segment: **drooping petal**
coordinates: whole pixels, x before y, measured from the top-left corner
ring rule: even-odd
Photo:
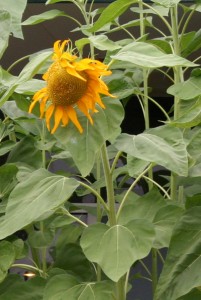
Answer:
[[[54,126],[51,132],[53,134],[55,132],[59,125],[61,120],[62,120],[63,112],[63,107],[61,106],[57,106],[55,107],[54,120]]]
[[[86,105],[82,99],[78,101],[77,104],[81,112],[82,111],[84,115],[85,113],[85,115],[89,120],[92,125],[93,123],[93,119],[92,119],[90,114],[89,113],[88,109]]]
[[[48,96],[47,96],[43,98],[40,103],[40,118],[42,118],[44,114],[45,110],[46,103],[48,99]]]
[[[31,113],[35,105],[39,100],[40,99],[36,99],[30,104],[29,111],[27,112]]]
[[[55,108],[55,105],[53,104],[51,104],[48,108],[45,115],[46,120],[46,124],[49,131],[50,131],[50,120]]]
[[[83,131],[83,129],[77,118],[76,112],[75,111],[73,107],[72,106],[68,106],[67,109],[68,116],[71,121],[72,121],[79,131],[81,134]]]
[[[64,127],[68,124],[69,120],[68,113],[67,114],[67,109],[65,106],[63,109],[62,123]]]

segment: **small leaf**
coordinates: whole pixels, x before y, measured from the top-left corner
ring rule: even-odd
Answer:
[[[159,0],[161,1],[157,0],[151,0],[154,2],[159,4],[160,5],[167,7],[172,7],[178,4],[181,0]]]
[[[115,147],[119,150],[129,154],[130,155],[143,160],[156,163],[168,169],[173,171],[177,174],[184,176],[186,176],[188,172],[188,161],[187,156],[186,145],[183,138],[182,133],[179,129],[168,126],[161,126],[150,130],[144,133],[136,135],[121,134],[117,139],[115,143]]]
[[[16,182],[16,176],[18,169],[14,164],[8,164],[7,162],[7,164],[0,166],[0,179],[1,177],[0,186],[0,199],[9,193],[14,186]]]
[[[15,259],[15,253],[14,249],[13,244],[7,241],[1,241],[0,244],[0,282],[2,282],[6,276],[9,268],[10,268],[13,263]]]
[[[30,17],[24,21],[23,20],[22,25],[33,25],[38,24],[47,20],[51,20],[57,17],[62,16],[66,16],[65,12],[55,9],[54,10],[50,10],[42,13],[38,15],[35,15]]]
[[[180,98],[184,100],[189,100],[201,95],[201,76],[192,76],[191,78],[186,81],[173,85],[167,89],[167,92],[170,94]]]
[[[130,5],[135,3],[138,1],[136,0],[116,0],[116,1],[110,4],[104,9],[99,18],[95,23],[92,28],[89,29],[90,32],[95,32],[101,28],[108,23],[112,21],[116,18],[122,14],[128,9]]]
[[[190,128],[200,124],[201,122],[201,100],[198,100],[190,109],[179,118],[169,123],[171,125],[182,128]]]

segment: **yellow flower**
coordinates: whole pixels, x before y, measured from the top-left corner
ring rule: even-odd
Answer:
[[[33,101],[30,106],[29,111],[31,113],[36,103],[40,102],[40,115],[41,119],[45,115],[47,127],[53,134],[56,131],[59,125],[66,126],[71,120],[79,131],[82,134],[83,129],[77,117],[76,108],[78,108],[89,120],[91,124],[93,124],[93,120],[89,112],[97,112],[96,105],[97,104],[104,109],[105,107],[100,97],[101,94],[113,97],[108,91],[106,84],[101,80],[100,76],[106,75],[110,75],[112,72],[107,70],[107,66],[99,61],[88,58],[79,60],[77,56],[73,55],[69,52],[64,50],[69,40],[62,41],[56,41],[54,44],[54,53],[52,59],[54,60],[47,72],[43,75],[43,79],[47,82],[46,86],[33,95]],[[54,114],[54,127],[50,129],[50,121]]]

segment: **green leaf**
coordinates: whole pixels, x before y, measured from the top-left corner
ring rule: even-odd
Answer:
[[[5,0],[0,0],[0,10],[4,10],[8,12],[9,12],[12,22],[11,27],[11,31],[16,38],[23,38],[23,35],[21,27],[21,21],[23,13],[26,7],[27,1],[28,0],[20,0],[16,1],[10,0],[3,1]]]
[[[10,268],[13,263],[15,259],[15,253],[14,249],[13,244],[7,241],[1,241],[0,244],[0,282],[2,282],[6,276],[9,268]]]
[[[113,290],[114,288],[112,283],[107,281],[95,282],[79,283],[77,279],[71,275],[65,274],[60,274],[62,275],[57,275],[51,278],[48,282],[44,292],[44,296],[43,300],[53,300],[57,299],[64,300],[68,299],[73,300],[95,300],[93,299],[100,300],[113,300],[114,298],[113,294],[114,292]]]
[[[0,179],[1,177],[0,186],[0,199],[9,193],[14,186],[16,182],[16,176],[18,169],[14,164],[7,164],[0,166]]]
[[[191,292],[186,295],[179,298],[176,300],[200,300],[201,298],[201,294],[200,287],[197,289],[195,289],[191,291]]]
[[[70,197],[79,184],[74,179],[70,179],[62,176],[55,175],[49,172],[44,169],[40,169],[30,174],[30,176],[23,181],[16,185],[14,189],[11,193],[9,199],[4,220],[1,220],[0,233],[0,240],[10,235],[35,221],[40,218],[46,213],[51,214],[62,204]]]
[[[33,25],[38,24],[47,20],[51,20],[57,17],[62,16],[66,16],[65,12],[55,9],[54,10],[50,10],[42,13],[38,15],[35,15],[30,17],[24,21],[23,20],[22,25]]]
[[[58,299],[63,300],[68,298],[64,298],[63,295],[67,290],[73,288],[71,287],[75,286],[79,284],[79,282],[76,278],[71,275],[65,274],[61,274],[59,275],[53,276],[48,282],[44,290],[44,293],[43,300],[53,300]]]
[[[95,161],[96,155],[105,140],[110,139],[114,139],[119,133],[120,129],[120,125],[123,119],[124,113],[122,105],[118,99],[111,99],[107,98],[104,102],[107,109],[97,108],[99,112],[92,115],[94,122],[92,126],[88,120],[85,116],[79,116],[79,120],[84,130],[84,131],[81,135],[72,123],[67,126],[68,127],[58,129],[55,134],[56,139],[62,144],[63,149],[70,152],[75,163],[77,167],[83,176],[88,175],[92,169]]]
[[[30,80],[38,71],[44,63],[46,61],[52,56],[52,51],[47,51],[47,50],[40,53],[35,54],[34,56],[30,58],[30,60],[22,70],[19,75],[16,83],[19,85],[26,81]]]
[[[183,212],[183,209],[177,205],[173,204],[169,201],[164,201],[164,199],[157,189],[152,189],[150,192],[136,199],[134,193],[133,200],[131,193],[130,201],[124,205],[119,216],[118,223],[123,225],[133,220],[140,219],[144,219],[150,221],[153,225],[156,232],[156,236],[154,240],[154,247],[159,249],[163,247],[168,247],[173,228],[176,222]]]
[[[136,198],[135,199],[135,194],[131,193],[130,198],[130,200],[128,204],[126,203],[122,209],[121,213],[118,220],[118,223],[123,225],[133,220],[138,219],[145,219],[151,222],[153,221],[155,216],[159,209],[166,206],[166,202],[165,202],[163,197],[159,192],[157,189],[153,189],[148,193],[140,197]]]
[[[116,282],[126,273],[134,262],[141,258],[145,257],[149,252],[152,246],[153,241],[154,237],[154,230],[152,226],[148,221],[142,220],[135,220],[130,222],[125,226],[121,225],[117,225],[110,227],[104,224],[99,223],[94,225],[92,225],[85,229],[81,238],[81,246],[86,256],[89,260],[93,262],[97,262],[101,267],[105,274],[111,279]]]
[[[30,60],[20,73],[18,77],[14,78],[12,76],[12,83],[0,99],[0,107],[6,102],[16,89],[19,85],[21,85],[25,82],[31,79],[34,75],[38,73],[39,70],[44,63],[46,61],[47,61],[52,54],[52,52],[50,51],[46,51],[38,54],[31,58]]]
[[[141,174],[145,169],[148,165],[148,162],[141,159],[139,159],[130,155],[127,155],[127,164],[128,172],[131,177],[135,177]]]
[[[157,4],[167,7],[172,7],[179,3],[181,0],[159,0],[161,1],[157,0],[151,0],[155,3],[159,3]]]
[[[8,140],[7,141],[1,142],[0,145],[0,156],[2,156],[10,151],[15,147],[16,143],[12,141]]]
[[[189,209],[179,221],[175,227],[170,244],[168,253],[158,284],[154,300],[170,300],[168,299],[175,300],[191,291],[195,287],[201,286],[200,267],[201,269],[201,221],[200,217],[201,213],[201,207],[199,206]]]
[[[52,231],[44,230],[45,231],[38,230],[36,231],[32,231],[28,236],[28,242],[30,246],[30,247],[35,248],[41,248],[50,247],[51,243],[53,242],[54,234]]]
[[[190,109],[179,118],[169,123],[171,125],[182,128],[190,128],[195,126],[201,123],[201,100],[198,100]]]
[[[92,28],[89,29],[90,32],[95,32],[101,28],[108,23],[112,21],[116,18],[122,14],[128,9],[130,5],[135,3],[138,1],[136,0],[117,0],[107,6],[103,11],[98,19],[92,27]]]
[[[198,50],[199,48],[200,50],[201,44],[201,29],[199,29],[195,34],[191,40],[189,42],[182,52],[182,56],[185,57],[186,57],[192,53]]]
[[[167,89],[167,92],[172,95],[180,98],[184,100],[189,100],[201,95],[201,76],[192,76],[186,81],[173,85]]]
[[[121,48],[121,46],[116,42],[114,42],[108,39],[109,38],[105,35],[101,34],[100,35],[94,36],[89,37],[89,42],[93,44],[95,48],[99,49],[100,50],[107,50],[112,51]]]
[[[124,47],[116,54],[111,56],[111,58],[122,61],[128,62],[144,68],[157,68],[165,66],[171,67],[178,66],[185,66],[192,67],[197,65],[183,58],[173,54],[166,54],[153,45],[143,42],[133,42],[128,45]]]
[[[6,48],[7,48],[10,34],[11,22],[11,18],[10,14],[6,11],[2,10],[0,10],[0,58],[2,57]]]
[[[45,279],[44,279],[40,277],[36,277],[31,279],[26,282],[24,280],[21,276],[11,274],[5,279],[3,283],[0,284],[0,299],[3,300],[13,299],[18,300],[26,299],[31,300],[42,300],[43,298],[43,290],[46,282]]]
[[[81,281],[88,281],[92,280],[95,276],[94,268],[91,263],[87,260],[80,246],[76,244],[70,243],[68,243],[68,237],[66,237],[66,241],[64,245],[59,245],[59,247],[56,246],[56,257],[54,265],[54,267],[61,268],[65,270],[69,273],[73,275],[78,279]]]
[[[170,126],[162,126],[149,130],[144,133],[136,135],[122,134],[118,137],[114,145],[117,149],[137,158],[147,161],[156,163],[172,171],[179,175],[184,176],[188,175],[188,161],[187,156],[186,145],[183,138],[182,132],[178,128],[174,128]]]
[[[9,154],[7,161],[9,163],[25,163],[31,166],[36,168],[40,168],[42,165],[42,160],[41,151],[36,148],[35,146],[36,140],[31,136],[27,136],[17,143],[16,144]]]
[[[104,281],[100,282],[96,282],[82,283],[79,285],[77,285],[72,288],[67,290],[63,295],[62,300],[68,299],[75,300],[79,299],[80,300],[94,300],[94,299],[98,300],[102,300],[104,299],[109,300],[113,300],[114,298],[114,287],[112,283],[108,281]]]
[[[176,223],[179,219],[183,213],[183,208],[180,207],[174,204],[169,204],[159,209],[155,216],[153,220],[153,224],[156,232],[156,237],[153,244],[154,248],[160,249],[161,248],[168,247],[169,245],[172,234],[173,229]]]

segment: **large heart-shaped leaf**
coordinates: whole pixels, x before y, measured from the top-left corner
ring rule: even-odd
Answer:
[[[118,281],[129,269],[134,262],[146,256],[149,252],[152,246],[153,241],[155,234],[152,224],[147,221],[143,220],[135,220],[130,222],[125,226],[121,225],[117,225],[110,227],[104,224],[98,224],[92,225],[85,229],[83,234],[81,238],[81,246],[86,256],[90,261],[97,262],[108,277],[114,281]]]
[[[107,98],[104,102],[107,109],[102,109],[98,107],[99,112],[92,115],[94,122],[92,126],[88,120],[85,116],[79,116],[79,120],[84,130],[83,134],[80,134],[74,125],[70,124],[64,128],[59,128],[55,134],[55,136],[62,145],[63,149],[67,150],[71,153],[73,160],[83,176],[87,176],[93,167],[97,152],[99,151],[105,140],[109,139],[113,139],[119,134],[120,130],[120,125],[122,121],[124,115],[124,111],[122,105],[119,100],[115,99],[111,99]]]
[[[10,235],[31,223],[40,218],[46,213],[52,214],[59,206],[67,200],[78,186],[79,185],[76,180],[67,178],[62,176],[55,175],[51,173],[44,169],[40,169],[33,172],[28,178],[16,185],[10,195],[6,209],[6,213],[4,217],[0,223],[0,240]]]
[[[133,156],[146,161],[153,162],[162,166],[174,172],[179,175],[186,176],[188,172],[188,163],[186,147],[183,137],[182,133],[179,129],[168,126],[162,126],[150,130],[144,133],[136,135],[123,134],[118,137],[115,143],[115,147],[119,150],[127,153]]]
[[[169,250],[158,284],[155,297],[154,299],[157,300],[161,299],[166,300],[175,300],[191,291],[192,289],[201,285],[201,279],[200,275],[201,261],[201,206],[195,206],[187,211],[177,224],[173,232],[172,238],[170,243]]]

